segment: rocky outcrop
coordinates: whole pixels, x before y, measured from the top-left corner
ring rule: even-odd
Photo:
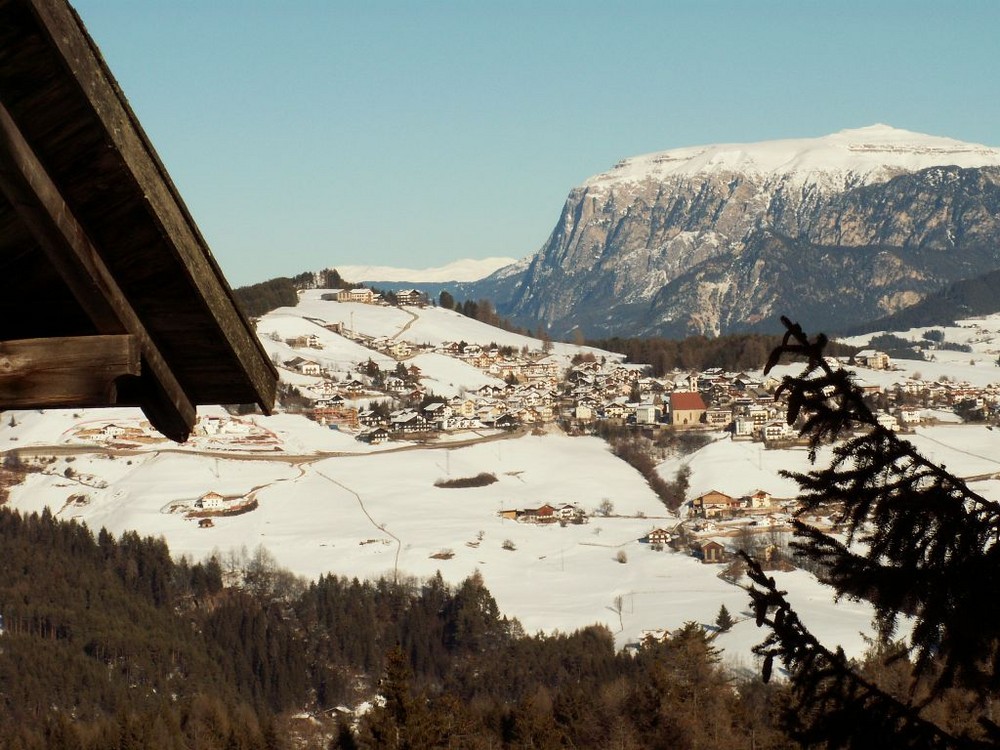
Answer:
[[[571,191],[549,240],[519,275],[500,313],[547,324],[555,336],[565,336],[578,326],[591,336],[660,334],[664,335],[715,334],[746,330],[778,330],[778,314],[788,314],[815,328],[830,330],[892,313],[948,283],[1000,267],[1000,150],[878,126],[810,140],[684,149],[627,160]]]

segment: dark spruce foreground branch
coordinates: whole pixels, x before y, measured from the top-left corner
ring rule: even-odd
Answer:
[[[868,600],[874,606],[879,645],[889,644],[901,616],[910,628],[908,642],[884,668],[906,676],[892,685],[881,685],[873,665],[850,662],[841,651],[827,649],[805,628],[782,592],[754,561],[744,556],[749,568],[751,603],[758,623],[772,630],[755,652],[763,657],[766,680],[777,657],[786,669],[799,701],[793,727],[804,742],[823,742],[828,747],[939,747],[960,748],[995,747],[1000,740],[1000,729],[993,720],[1000,679],[1000,599],[992,589],[1000,564],[997,540],[1000,533],[1000,505],[973,491],[963,480],[921,455],[911,443],[880,426],[848,371],[824,359],[825,335],[810,340],[798,325],[782,317],[787,333],[768,361],[767,373],[786,355],[805,357],[808,363],[799,377],[785,376],[777,395],[788,393],[788,424],[800,423],[800,434],[809,440],[811,460],[815,463],[819,447],[839,439],[828,467],[803,473],[782,472],[801,486],[793,547],[824,570],[823,578],[843,597]],[[800,519],[820,506],[836,509],[835,522],[844,530],[843,542]]]

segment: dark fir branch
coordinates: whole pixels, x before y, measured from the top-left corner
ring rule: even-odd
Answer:
[[[788,397],[788,422],[800,425],[800,434],[808,439],[813,462],[820,447],[841,438],[827,467],[803,473],[784,472],[801,487],[793,547],[824,571],[823,578],[842,596],[871,601],[876,611],[876,626],[883,643],[891,637],[900,616],[909,617],[910,639],[902,658],[914,660],[910,696],[891,696],[865,680],[842,657],[823,648],[809,635],[774,584],[756,569],[751,595],[759,624],[768,624],[772,631],[760,649],[768,672],[775,657],[784,663],[802,700],[801,722],[805,739],[824,737],[831,747],[861,747],[884,731],[894,747],[974,747],[992,733],[991,695],[1000,685],[998,642],[1000,635],[1000,599],[988,590],[999,561],[1000,505],[973,491],[964,481],[920,454],[912,444],[880,426],[849,371],[831,366],[823,355],[827,341],[822,335],[811,341],[798,325],[783,318],[787,333],[768,361],[768,371],[789,354],[808,360],[800,376],[785,376],[778,393]],[[932,720],[933,706],[951,689],[973,695],[980,711],[979,725],[951,735]],[[833,509],[846,544],[803,521],[802,516],[822,506]],[[864,727],[870,734],[865,741],[850,738]]]

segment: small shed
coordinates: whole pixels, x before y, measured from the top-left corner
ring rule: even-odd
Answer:
[[[708,539],[699,544],[700,554],[703,564],[710,564],[725,562],[725,549],[724,545],[717,541],[712,539]]]

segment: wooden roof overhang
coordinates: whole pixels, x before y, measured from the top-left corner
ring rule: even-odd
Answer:
[[[194,426],[196,404],[256,403],[268,413],[273,406],[277,374],[246,318],[239,312],[231,290],[188,211],[97,48],[74,10],[63,0],[0,0],[0,409],[139,405],[156,428],[173,440],[184,441]]]

